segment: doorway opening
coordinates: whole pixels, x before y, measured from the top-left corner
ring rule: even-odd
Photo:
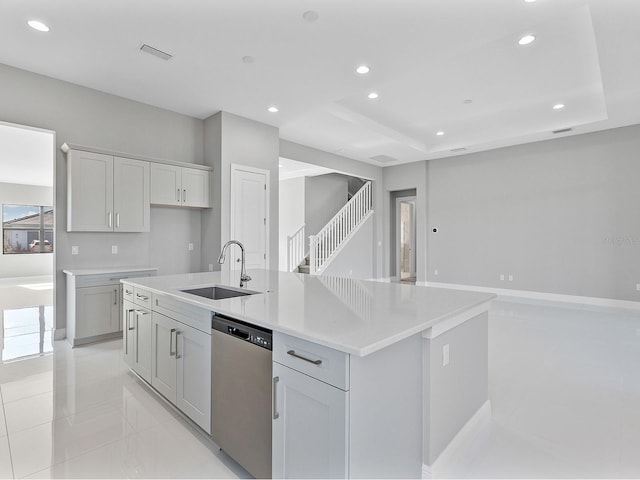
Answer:
[[[390,269],[392,281],[415,284],[417,276],[416,247],[416,189],[408,189],[407,190],[395,191],[390,192],[390,211],[391,217],[390,222],[392,226],[390,242]]]
[[[55,132],[14,124],[0,122],[0,143],[3,147],[0,157],[0,210],[2,214],[2,232],[3,244],[0,253],[0,363],[47,354],[53,350],[55,323],[55,253],[57,248],[55,236]]]

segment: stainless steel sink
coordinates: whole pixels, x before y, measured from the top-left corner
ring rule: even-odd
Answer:
[[[181,290],[182,292],[214,300],[218,300],[261,293],[259,292],[244,290],[238,290],[217,286],[209,286],[207,287],[202,287],[193,289]]]

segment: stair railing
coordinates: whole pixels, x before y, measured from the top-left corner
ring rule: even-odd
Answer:
[[[352,233],[368,216],[372,210],[372,189],[371,182],[367,181],[361,188],[326,225],[322,228],[318,234],[309,237],[310,253],[310,274],[319,274],[327,265],[343,246],[345,241]]]
[[[306,241],[305,229],[306,225],[303,224],[298,230],[291,235],[287,235],[287,267],[289,272],[294,271],[306,256]]]

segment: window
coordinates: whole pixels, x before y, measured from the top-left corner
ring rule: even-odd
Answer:
[[[53,207],[32,205],[3,205],[3,254],[20,254],[49,253],[53,252],[53,232],[54,226]]]

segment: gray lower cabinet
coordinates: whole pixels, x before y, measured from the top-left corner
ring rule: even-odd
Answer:
[[[211,434],[211,335],[198,330],[176,320],[154,311],[152,317],[151,347],[152,351],[151,372],[151,385],[169,401],[175,405],[205,431]]]
[[[131,301],[125,299],[123,302],[123,348],[125,361],[130,368],[148,382],[151,382],[151,360],[152,356],[151,347],[151,312],[147,309],[138,305]]]
[[[348,469],[348,419],[349,393],[274,361],[273,370],[275,389],[275,398],[274,419],[272,427],[272,443],[273,447],[272,466],[273,478],[349,478]]]

